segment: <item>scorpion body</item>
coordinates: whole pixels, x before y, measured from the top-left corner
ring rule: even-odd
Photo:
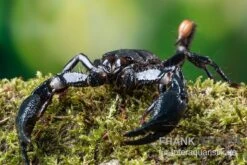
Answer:
[[[139,145],[153,142],[172,131],[180,121],[187,106],[188,98],[184,77],[181,70],[183,64],[187,59],[196,66],[202,69],[207,73],[208,77],[213,78],[212,74],[207,69],[208,65],[212,66],[218,73],[224,81],[231,82],[225,75],[221,69],[209,58],[190,51],[189,48],[196,27],[193,21],[186,20],[181,23],[179,30],[179,35],[176,43],[177,47],[176,53],[169,59],[162,61],[157,56],[150,52],[145,50],[127,49],[123,49],[109,52],[103,55],[102,58],[91,62],[87,56],[82,53],[74,57],[66,64],[61,73],[54,76],[45,81],[31,93],[31,95],[24,100],[20,107],[16,120],[16,126],[21,147],[22,156],[26,164],[30,164],[27,153],[27,147],[31,140],[31,133],[36,123],[45,111],[47,107],[51,102],[53,95],[61,92],[70,87],[83,87],[90,86],[94,87],[106,84],[112,84],[125,90],[131,90],[141,86],[152,84],[157,84],[159,91],[159,97],[153,101],[149,108],[144,112],[142,119],[142,126],[124,134],[126,138],[136,137],[141,135],[145,136],[138,139],[124,141],[125,145]],[[88,71],[87,73],[76,72],[72,71],[79,61],[82,63]],[[146,123],[145,119],[148,114],[152,114],[150,118]]]

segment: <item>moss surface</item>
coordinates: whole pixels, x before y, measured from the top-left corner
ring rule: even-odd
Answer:
[[[175,163],[181,164],[196,163],[214,164],[221,163],[243,164],[247,163],[247,87],[243,84],[239,89],[231,88],[226,84],[220,82],[214,83],[210,80],[201,81],[200,77],[195,83],[188,82],[189,100],[189,104],[184,117],[176,128],[166,137],[172,139],[172,143],[166,144],[164,139],[149,145],[137,146],[127,146],[121,145],[124,139],[122,135],[125,132],[139,126],[139,120],[144,110],[149,106],[153,99],[157,95],[152,88],[137,90],[131,95],[127,96],[126,107],[126,111],[120,111],[119,105],[121,100],[111,86],[103,86],[95,88],[90,87],[82,88],[71,88],[64,94],[55,96],[52,103],[48,108],[45,114],[37,123],[32,135],[32,142],[29,147],[29,156],[34,164],[97,164],[115,159],[119,160],[120,164]],[[31,92],[38,85],[50,76],[42,76],[39,72],[36,78],[27,81],[17,78],[10,80],[0,79],[0,164],[20,164],[21,160],[15,125],[15,118],[20,104]],[[186,138],[185,137],[193,138],[195,145],[191,144],[177,144],[176,139]],[[173,155],[180,151],[184,151],[183,154]],[[202,155],[188,155],[197,152]],[[211,155],[206,155],[206,151],[211,152]]]

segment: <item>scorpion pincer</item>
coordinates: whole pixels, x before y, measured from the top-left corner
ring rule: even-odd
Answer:
[[[24,100],[20,107],[16,120],[16,128],[18,133],[18,137],[20,142],[22,152],[22,156],[26,163],[29,164],[28,162],[29,162],[27,154],[27,146],[30,141],[32,131],[36,123],[36,122],[42,115],[51,101],[52,97],[55,93],[61,92],[62,90],[66,89],[66,87],[61,80],[60,82],[58,77],[54,77],[49,79],[45,81],[37,88],[33,91],[31,95]]]
[[[160,95],[144,113],[142,119],[143,123],[146,116],[150,113],[152,113],[151,118],[148,122],[144,123],[141,127],[136,129],[132,131],[127,132],[124,136],[131,137],[148,134],[144,137],[136,140],[130,141],[125,141],[125,144],[132,145],[140,145],[150,143],[155,141],[164,136],[170,132],[175,128],[182,117],[187,105],[188,100],[182,73],[178,67],[174,74],[170,77],[171,79],[168,88],[167,85],[169,84],[161,84],[159,89]]]

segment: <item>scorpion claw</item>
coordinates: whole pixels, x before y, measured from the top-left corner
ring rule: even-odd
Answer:
[[[26,143],[26,144],[30,143],[30,137],[33,127],[33,125],[35,121],[35,115],[37,112],[35,111],[39,110],[39,105],[40,99],[41,98],[36,95],[31,95],[23,102],[21,106],[18,114],[16,120],[16,125],[19,137],[22,143]]]
[[[130,131],[129,131],[123,135],[126,137],[132,137],[142,135],[144,135],[148,132],[146,130],[141,127],[142,128],[138,128],[134,130]]]
[[[141,145],[151,143],[157,140],[161,137],[165,136],[166,133],[161,132],[157,132],[155,133],[151,133],[146,136],[142,138],[130,141],[125,141],[124,144],[129,145]]]
[[[24,143],[24,142],[20,144],[22,153],[22,157],[26,165],[29,165],[30,164],[27,153],[27,143]]]
[[[37,120],[37,114],[39,110],[41,105],[40,98],[38,95],[34,94],[25,99],[25,100],[20,107],[20,109],[16,119],[16,128],[18,133],[18,137],[20,142],[21,150],[23,159],[25,162],[25,164],[29,164],[30,163],[28,159],[27,152],[27,146],[30,142],[31,141],[30,139],[32,131]]]
[[[148,113],[152,112],[152,116],[151,119],[140,127],[128,132],[123,135],[126,137],[134,137],[150,133],[143,138],[131,141],[126,141],[125,144],[137,145],[150,143],[156,140],[160,137],[164,136],[172,131],[176,126],[180,120],[182,116],[187,104],[187,99],[183,96],[185,95],[186,97],[186,92],[184,92],[183,84],[183,80],[179,75],[179,71],[174,77],[172,81],[171,87],[166,91],[161,93],[159,97],[148,109]]]
[[[16,118],[16,128],[21,148],[22,155],[23,159],[27,165],[30,164],[27,153],[27,147],[28,145],[31,141],[31,134],[36,123],[36,122],[42,115],[46,109],[51,100],[54,93],[57,89],[58,88],[52,88],[51,83],[53,79],[49,79],[45,81],[40,85],[40,86],[33,91],[31,95],[24,100],[20,107],[18,114]]]
[[[166,121],[160,122],[155,122],[151,121],[147,123],[138,128],[135,129],[124,134],[125,137],[133,137],[137,136],[144,135],[150,132],[165,132],[165,134],[167,134],[172,130],[175,128],[176,124],[167,124]]]

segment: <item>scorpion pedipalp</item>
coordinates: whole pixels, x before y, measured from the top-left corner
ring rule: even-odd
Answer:
[[[31,95],[24,100],[20,107],[16,120],[16,127],[21,147],[22,156],[24,161],[25,161],[25,164],[30,164],[27,154],[27,146],[31,141],[31,134],[35,125],[36,122],[43,113],[44,112],[52,97],[53,93],[53,92],[49,85],[50,79],[42,83],[39,87],[35,89]]]
[[[176,71],[176,73],[174,74],[170,85],[166,91],[161,91],[160,95],[151,106],[151,108],[148,108],[148,113],[151,113],[151,117],[150,120],[145,123],[139,128],[136,129],[132,131],[127,132],[124,136],[129,137],[136,137],[136,136],[148,134],[148,135],[143,138],[142,138],[135,140],[129,141],[125,141],[125,144],[138,145],[150,143],[157,140],[160,137],[164,136],[173,130],[181,119],[185,109],[186,109],[187,103],[187,94],[184,88],[185,88],[182,75],[181,76],[181,71]],[[145,115],[147,115],[146,112]]]

